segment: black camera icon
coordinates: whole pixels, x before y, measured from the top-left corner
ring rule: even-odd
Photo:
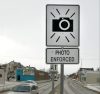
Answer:
[[[52,22],[52,31],[55,32],[73,32],[73,20],[69,18],[62,17],[58,19],[53,19]]]

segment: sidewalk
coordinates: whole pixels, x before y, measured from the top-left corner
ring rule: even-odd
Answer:
[[[85,84],[79,81],[78,81],[82,86],[86,88],[94,91],[100,93],[100,84]]]
[[[86,88],[94,91],[100,93],[100,84],[85,84],[79,81],[78,81],[82,86]],[[77,81],[77,80],[76,79],[76,81]]]
[[[97,92],[100,93],[100,85],[98,84],[87,84],[85,87],[92,90]]]

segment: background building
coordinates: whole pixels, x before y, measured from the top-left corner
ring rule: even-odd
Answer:
[[[99,84],[100,82],[100,72],[98,71],[94,71],[92,72],[87,72],[84,77],[84,82],[87,84]]]
[[[78,71],[77,76],[78,74],[78,78],[80,81],[84,81],[86,77],[85,76],[86,73],[89,72],[94,71],[94,69],[92,68],[80,68]]]
[[[50,73],[39,70],[37,70],[37,69],[33,67],[28,66],[23,68],[18,68],[16,71],[16,80],[19,81],[33,80],[48,80],[49,78],[49,74]]]

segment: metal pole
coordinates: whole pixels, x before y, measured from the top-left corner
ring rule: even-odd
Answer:
[[[64,64],[61,64],[61,75],[60,79],[61,77],[60,86],[60,94],[65,94],[63,93],[64,91]]]
[[[54,73],[52,73],[52,94],[54,94]]]
[[[100,57],[99,59],[99,74],[100,72]],[[100,26],[100,11],[99,13],[99,24]],[[99,2],[99,12],[100,10],[100,0]],[[100,38],[100,32],[99,33],[99,40]],[[99,57],[100,55],[100,49],[99,51]],[[100,75],[99,77],[99,81],[100,83]],[[100,41],[99,43],[99,48],[100,46]],[[100,31],[100,27],[99,26],[99,31]],[[99,84],[99,85],[100,85],[100,84]]]

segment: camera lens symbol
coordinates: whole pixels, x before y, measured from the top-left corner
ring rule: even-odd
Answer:
[[[61,30],[68,30],[70,27],[70,22],[67,20],[66,19],[62,19],[59,23],[59,26]]]

